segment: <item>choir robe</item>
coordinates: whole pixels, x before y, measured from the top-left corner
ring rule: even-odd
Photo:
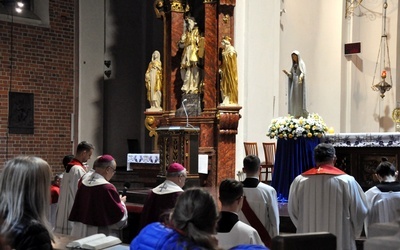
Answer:
[[[173,208],[178,197],[183,191],[183,189],[173,182],[169,180],[165,180],[165,181],[156,187],[152,189],[144,205],[143,210],[141,216],[141,226],[142,228],[149,224],[153,222],[162,222],[163,218],[162,216],[169,212]]]
[[[398,217],[398,211],[396,211],[400,209],[400,190],[399,182],[383,182],[376,186],[371,188],[365,192],[368,204],[369,211],[364,223],[364,227],[366,236],[368,237],[368,232],[369,226],[375,223],[381,223],[394,222]]]
[[[280,223],[277,196],[276,190],[272,187],[266,184],[261,182],[256,178],[247,178],[243,181],[244,189],[244,194],[251,208],[257,216],[261,223],[263,224],[271,238],[279,234],[279,221]],[[239,213],[239,220],[249,225],[250,224],[241,210]]]
[[[86,167],[79,160],[73,159],[68,165],[67,172],[63,173],[63,177],[61,181],[60,190],[60,194],[56,214],[55,232],[62,234],[70,234],[72,227],[72,222],[68,221],[68,218],[73,205],[76,193],[78,189],[78,183],[81,178],[86,172]]]
[[[369,207],[370,208],[372,204],[372,201],[375,195],[376,195],[383,192],[399,192],[400,190],[400,183],[397,181],[393,181],[395,182],[382,182],[375,186],[370,188],[370,189],[365,192]]]
[[[265,246],[261,239],[257,231],[252,227],[240,221],[239,222],[238,214],[232,212],[222,211],[220,214],[220,219],[218,222],[218,233],[217,231],[218,246],[223,249],[229,249],[235,246],[245,244],[260,245]]]
[[[101,175],[95,172],[84,176],[76,194],[75,200],[69,218],[69,220],[74,222],[71,235],[80,238],[99,233],[103,233],[107,235],[111,235],[119,237],[119,230],[123,228],[127,223],[128,213],[125,205],[121,200],[118,192],[114,185],[110,183]]]
[[[355,239],[360,236],[363,227],[363,223],[368,211],[367,201],[364,193],[360,186],[353,177],[332,166],[326,165],[311,169],[296,177],[291,184],[289,192],[288,211],[290,217],[297,229],[297,233],[322,232],[329,232],[335,235],[337,240],[337,249],[346,250],[356,250]]]

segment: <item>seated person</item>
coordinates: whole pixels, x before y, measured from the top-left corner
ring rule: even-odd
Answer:
[[[216,232],[216,225],[218,218],[218,213],[215,201],[210,193],[200,188],[195,188],[184,191],[178,198],[175,207],[165,224],[158,222],[151,223],[141,230],[139,234],[134,238],[130,245],[130,249],[213,249],[217,249],[217,240],[213,236]]]
[[[80,238],[99,233],[119,237],[119,230],[126,226],[128,215],[125,204],[126,196],[121,197],[114,185],[109,182],[116,170],[116,163],[114,159],[111,155],[102,155],[96,159],[93,165],[94,171],[83,176],[79,184],[74,203],[69,218],[69,220],[74,222],[71,235]]]
[[[48,250],[52,249],[52,241],[54,238],[51,226],[48,221],[48,213],[50,192],[49,185],[52,175],[51,168],[48,163],[39,157],[29,156],[19,156],[7,162],[3,168],[0,177],[0,239],[0,248],[9,249],[32,249]]]
[[[141,215],[141,228],[145,227],[148,224],[159,221],[165,221],[161,218],[163,214],[164,215],[169,214],[170,211],[174,206],[178,196],[183,192],[182,188],[185,184],[187,174],[185,168],[181,164],[177,163],[172,163],[167,170],[166,176],[166,180],[158,186],[152,189],[144,205],[142,214]]]
[[[244,196],[242,183],[233,179],[226,179],[221,182],[219,189],[219,199],[221,202],[221,208],[220,219],[217,228],[218,232],[217,236],[219,248],[227,249],[242,244],[264,245],[257,231],[252,227],[238,220],[238,213],[242,208]]]

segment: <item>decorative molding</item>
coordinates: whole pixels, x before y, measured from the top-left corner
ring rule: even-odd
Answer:
[[[210,4],[215,3],[218,1],[214,0],[204,0],[203,3],[206,4]]]
[[[173,12],[178,12],[183,13],[189,11],[189,7],[190,6],[186,5],[186,9],[184,6],[185,5],[183,5],[181,0],[170,0],[171,10]]]
[[[363,0],[346,0],[346,1],[345,18],[349,18],[354,15],[354,10],[359,7],[362,1]]]
[[[154,12],[155,10],[156,16],[157,18],[161,18],[164,14],[165,5],[164,0],[155,0],[153,7],[154,7]]]
[[[144,123],[145,127],[149,130],[149,136],[152,137],[154,136],[154,140],[153,149],[154,152],[158,152],[158,134],[156,130],[159,126],[161,122],[162,118],[163,112],[150,112],[146,111],[145,113],[146,117]]]
[[[237,130],[239,121],[241,117],[240,113],[239,115],[239,110],[242,108],[239,106],[225,107],[227,106],[221,107],[222,106],[218,107],[219,111],[216,116],[219,121],[219,132],[220,134],[231,135],[235,135],[239,132]]]
[[[149,131],[149,136],[152,137],[157,135],[156,129],[157,127],[155,126],[156,122],[156,118],[153,116],[146,116],[145,121],[145,126]]]
[[[230,21],[230,17],[227,13],[226,15],[224,15],[223,19],[222,19],[224,23],[228,23],[229,19]]]
[[[219,0],[219,4],[222,5],[235,6],[236,4],[236,0]]]

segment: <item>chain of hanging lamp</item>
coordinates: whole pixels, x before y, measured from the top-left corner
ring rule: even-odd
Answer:
[[[374,73],[373,80],[371,88],[375,91],[380,92],[381,99],[385,97],[385,92],[389,91],[392,87],[392,78],[389,53],[389,48],[387,39],[386,26],[386,12],[388,5],[386,0],[384,0],[383,6],[382,25],[382,33],[379,50]],[[380,66],[380,80],[378,83],[374,84],[378,65]],[[389,82],[386,81],[387,76],[389,76]],[[387,57],[387,63],[386,60],[386,55]]]

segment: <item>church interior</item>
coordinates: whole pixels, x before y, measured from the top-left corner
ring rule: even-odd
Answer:
[[[187,166],[189,185],[206,187],[216,194],[216,187],[225,178],[241,178],[243,159],[247,154],[243,143],[255,142],[261,161],[266,161],[262,143],[273,143],[279,146],[278,141],[284,139],[268,135],[271,123],[274,119],[288,116],[292,99],[287,75],[283,71],[292,69],[292,51],[298,51],[306,66],[305,77],[304,104],[309,114],[317,114],[326,124],[325,136],[319,140],[334,142],[340,166],[357,179],[365,190],[377,181],[371,177],[374,169],[382,156],[388,157],[397,168],[400,157],[400,120],[395,109],[400,107],[400,90],[397,86],[397,61],[400,57],[399,6],[397,1],[383,0],[376,1],[360,0],[325,1],[265,0],[137,0],[133,1],[111,0],[53,0],[24,0],[25,6],[20,14],[14,10],[15,1],[1,0],[0,8],[0,163],[19,155],[35,155],[43,158],[51,165],[55,174],[63,172],[62,159],[66,154],[73,154],[77,144],[86,140],[95,146],[93,157],[87,162],[90,167],[98,155],[107,154],[113,155],[117,163],[117,171],[112,181],[119,190],[129,182],[130,224],[135,225],[149,189],[161,182],[167,165],[177,160]],[[179,43],[191,17],[195,22],[203,55],[198,61],[197,69],[199,77],[196,89],[192,91],[184,88],[185,78],[181,63],[185,52]],[[237,53],[237,101],[226,102],[221,71],[224,47],[223,41],[229,41]],[[161,78],[158,100],[149,100],[146,73],[156,50],[158,54]],[[288,216],[281,217],[281,232],[294,233],[295,229]],[[137,232],[138,228],[133,226],[123,231],[127,244]],[[159,157],[157,161],[144,164],[134,157]],[[205,165],[200,172],[199,156],[204,156]],[[358,249],[362,249],[364,238],[358,242]],[[272,174],[267,184],[275,184]]]

